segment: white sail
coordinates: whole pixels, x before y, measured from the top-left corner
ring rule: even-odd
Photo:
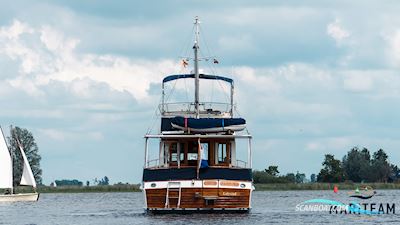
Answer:
[[[13,186],[13,177],[12,164],[12,160],[4,136],[2,129],[0,127],[0,188],[12,188]]]
[[[22,185],[27,185],[31,186],[36,187],[36,182],[33,175],[32,171],[26,156],[23,148],[18,139],[17,138],[18,145],[21,152],[22,158],[23,156],[23,161],[24,161],[22,177],[20,183]]]

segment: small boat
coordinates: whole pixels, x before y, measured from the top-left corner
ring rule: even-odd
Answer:
[[[352,197],[362,199],[369,199],[373,197],[376,193],[376,191],[371,187],[369,186],[365,186],[360,189],[361,188],[356,188],[354,191],[348,192],[349,197]]]
[[[0,127],[0,174],[0,189],[4,189],[7,191],[3,194],[0,194],[0,202],[14,202],[33,201],[37,201],[39,197],[39,193],[36,192],[32,193],[22,193],[16,194],[14,193],[13,178],[13,163],[11,155],[9,149],[7,145],[3,131]],[[30,166],[22,146],[20,142],[17,137],[17,141],[23,160],[23,170],[22,177],[20,181],[20,185],[32,186],[36,191],[36,183]]]
[[[180,130],[187,131],[193,133],[212,133],[229,132],[240,131],[246,128],[246,123],[245,119],[241,118],[190,118],[178,116],[171,119],[171,123],[172,127]]]

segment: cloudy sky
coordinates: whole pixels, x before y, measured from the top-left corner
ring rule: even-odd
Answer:
[[[193,18],[199,15],[202,22],[202,34],[211,52],[221,62],[214,70],[235,79],[238,109],[248,122],[248,127],[254,138],[254,167],[260,170],[271,164],[278,165],[282,173],[293,172],[318,173],[324,154],[331,153],[340,158],[353,146],[366,147],[373,151],[382,148],[388,152],[392,163],[400,164],[399,138],[400,62],[400,5],[397,1],[336,1],[332,2],[308,1],[235,1],[235,3],[222,1],[117,1],[21,1],[3,2],[0,11],[0,123],[4,128],[12,124],[26,128],[33,132],[39,146],[45,184],[60,178],[76,178],[84,181],[107,175],[112,182],[140,182],[143,156],[144,135],[149,127],[160,98],[160,81],[166,74],[185,72],[179,63],[179,57],[190,44]]]

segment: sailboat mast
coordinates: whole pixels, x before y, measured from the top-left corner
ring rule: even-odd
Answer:
[[[199,68],[198,64],[199,60],[198,58],[199,42],[199,23],[200,23],[198,18],[196,15],[195,20],[195,39],[193,48],[194,50],[194,61],[195,81],[195,102],[196,118],[199,118]]]
[[[11,194],[14,194],[14,188],[15,190],[14,183],[14,169],[13,165],[14,161],[14,153],[11,148],[9,148],[10,152],[11,159],[11,163],[12,179],[12,183]],[[11,138],[10,138],[12,142],[14,136],[12,124],[10,127],[10,134]]]

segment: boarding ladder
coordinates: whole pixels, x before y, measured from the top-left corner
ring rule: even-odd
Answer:
[[[171,208],[170,204],[170,200],[173,199],[177,199],[177,203],[176,208],[180,208],[181,196],[181,182],[171,181],[169,181],[167,185],[166,199],[165,204],[165,208]]]

